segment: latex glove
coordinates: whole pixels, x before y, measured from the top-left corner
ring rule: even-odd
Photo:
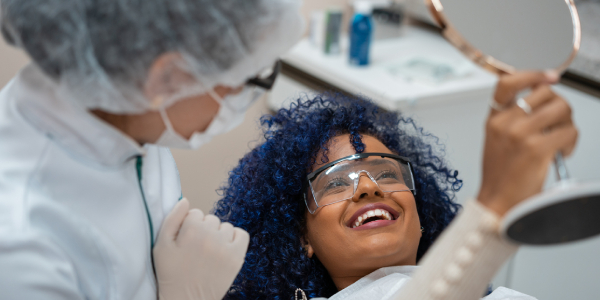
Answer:
[[[558,150],[566,157],[572,153],[578,137],[578,131],[573,123],[571,109],[567,101],[553,91],[549,84],[556,83],[559,78],[557,74],[538,72],[522,72],[511,75],[501,76],[495,94],[495,102],[508,107],[501,111],[492,110],[487,120],[482,183],[478,198],[481,203],[502,216],[514,206],[541,191],[550,165]],[[530,115],[513,103],[519,92],[526,89],[531,89],[531,93],[523,99],[533,108]]]
[[[158,286],[159,300],[215,300],[223,298],[243,265],[249,241],[249,236],[247,232],[228,223],[223,223],[214,215],[205,215],[201,210],[195,209],[189,210],[189,201],[184,198],[179,202],[165,219],[153,250]]]

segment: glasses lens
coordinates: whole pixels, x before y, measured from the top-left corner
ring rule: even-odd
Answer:
[[[226,101],[225,105],[229,105],[234,111],[240,112],[244,112],[248,110],[254,103],[264,95],[265,90],[254,86],[250,86],[246,85],[239,93],[226,98],[225,101]]]
[[[311,182],[311,186],[318,206],[321,206],[352,197],[353,192],[354,180],[353,175],[348,170],[351,166],[349,162],[344,162],[338,165],[334,165],[324,171]]]
[[[341,162],[330,167],[322,172],[309,182],[311,186],[316,203],[319,207],[348,199],[352,197],[356,189],[355,185],[360,184],[360,180],[367,180],[374,181],[383,192],[392,192],[409,191],[414,190],[412,175],[408,164],[392,158],[383,158],[375,156],[359,160]]]
[[[411,182],[410,177],[406,177],[408,166],[398,161],[387,158],[376,159],[372,161],[367,170],[375,180],[380,189],[385,192],[412,190],[412,187],[407,186],[407,182]]]

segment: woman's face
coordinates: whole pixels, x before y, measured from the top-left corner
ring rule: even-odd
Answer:
[[[307,231],[304,238],[309,257],[315,254],[327,269],[338,289],[343,289],[357,280],[382,267],[402,265],[415,265],[419,241],[421,237],[420,222],[414,197],[411,192],[403,192],[383,193],[378,187],[366,174],[362,173],[355,193],[351,199],[318,208],[313,215],[306,211]],[[331,140],[327,160],[333,161],[356,153],[350,142],[349,135],[342,135]],[[355,228],[350,224],[357,215],[362,215],[365,210],[373,210],[377,208],[386,210],[392,217],[392,221],[379,221],[377,225],[362,225]],[[393,154],[390,150],[374,137],[364,135],[362,140],[366,147],[364,153],[376,152]],[[319,168],[323,164],[315,164],[313,171]],[[306,197],[313,197],[310,193]]]

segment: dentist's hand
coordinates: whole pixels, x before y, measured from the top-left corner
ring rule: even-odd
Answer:
[[[573,123],[571,108],[567,101],[553,91],[549,85],[558,82],[558,75],[539,72],[523,72],[500,77],[494,98],[497,103],[506,108],[499,111],[493,108],[487,120],[482,183],[478,198],[481,203],[502,216],[514,206],[541,191],[550,165],[555,155],[560,150],[564,156],[570,155],[576,144],[578,132]],[[513,103],[520,91],[531,88],[531,94],[523,98],[531,108],[530,114]]]
[[[222,299],[230,287],[241,268],[243,264],[249,241],[249,234],[240,228],[235,228],[229,223],[223,223],[214,215],[204,215],[202,211],[195,209],[189,210],[189,201],[185,198],[179,202],[165,219],[157,239],[153,252],[160,300],[215,300]]]

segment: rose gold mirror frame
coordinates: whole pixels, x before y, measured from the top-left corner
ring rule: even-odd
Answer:
[[[446,18],[442,4],[439,0],[425,0],[426,3],[434,19],[441,28],[444,37],[470,59],[485,69],[498,75],[515,73],[518,69],[513,66],[509,65],[492,57],[482,52],[467,41]],[[568,59],[555,70],[560,73],[564,72],[572,62],[579,50],[581,42],[581,27],[578,13],[573,0],[564,0],[569,8],[573,23],[574,38],[573,41],[573,50]]]

